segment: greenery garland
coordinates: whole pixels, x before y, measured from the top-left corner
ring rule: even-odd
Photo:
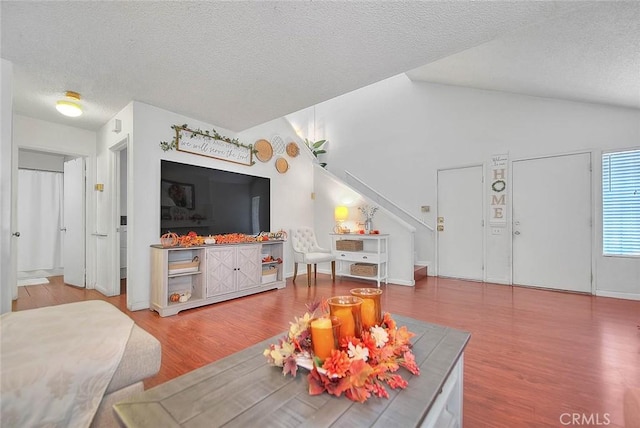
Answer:
[[[499,193],[505,190],[506,186],[506,182],[503,180],[496,180],[491,186],[492,190],[495,192]],[[499,185],[500,185],[500,187],[496,186]]]
[[[160,141],[160,148],[165,152],[170,150],[177,149],[178,140],[180,135],[178,131],[182,130],[191,132],[190,138],[194,138],[195,134],[199,134],[200,135],[232,144],[238,147],[243,147],[249,149],[254,155],[258,151],[251,145],[246,145],[242,143],[241,144],[237,138],[232,139],[220,134],[213,128],[211,132],[208,130],[190,129],[186,123],[182,125],[172,125],[171,129],[177,130],[176,134],[170,143],[165,141]]]

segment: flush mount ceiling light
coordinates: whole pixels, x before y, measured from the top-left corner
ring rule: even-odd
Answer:
[[[83,113],[82,108],[79,103],[80,99],[80,94],[72,91],[67,91],[65,94],[65,99],[57,101],[56,105],[56,109],[62,114],[66,116],[73,117],[78,117]]]

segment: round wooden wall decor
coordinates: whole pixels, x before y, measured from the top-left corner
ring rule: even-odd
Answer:
[[[287,154],[291,157],[295,157],[298,156],[299,152],[299,148],[297,144],[295,142],[291,142],[287,144],[286,149]]]
[[[254,149],[258,152],[256,152],[256,158],[262,162],[268,162],[272,158],[273,154],[273,149],[269,141],[263,139],[259,139],[254,145]]]
[[[275,163],[276,170],[280,173],[286,173],[289,167],[288,162],[282,157],[278,157]]]

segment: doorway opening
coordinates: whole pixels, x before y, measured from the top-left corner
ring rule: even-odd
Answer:
[[[16,196],[17,212],[17,225],[21,235],[17,241],[17,286],[44,284],[48,283],[48,277],[63,275],[65,282],[78,287],[85,287],[86,282],[85,275],[85,181],[84,158],[62,154],[20,149],[18,153],[18,179]]]
[[[110,295],[116,295],[127,294],[128,262],[128,232],[128,173],[130,160],[128,154],[128,136],[111,148],[112,170],[111,172],[114,191],[112,197],[112,230],[115,230],[115,239],[111,241],[113,262],[111,276],[111,291]]]

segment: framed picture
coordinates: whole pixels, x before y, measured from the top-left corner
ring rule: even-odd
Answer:
[[[193,210],[195,207],[195,196],[193,184],[187,184],[165,180],[161,180],[161,207],[170,207],[175,206]]]

